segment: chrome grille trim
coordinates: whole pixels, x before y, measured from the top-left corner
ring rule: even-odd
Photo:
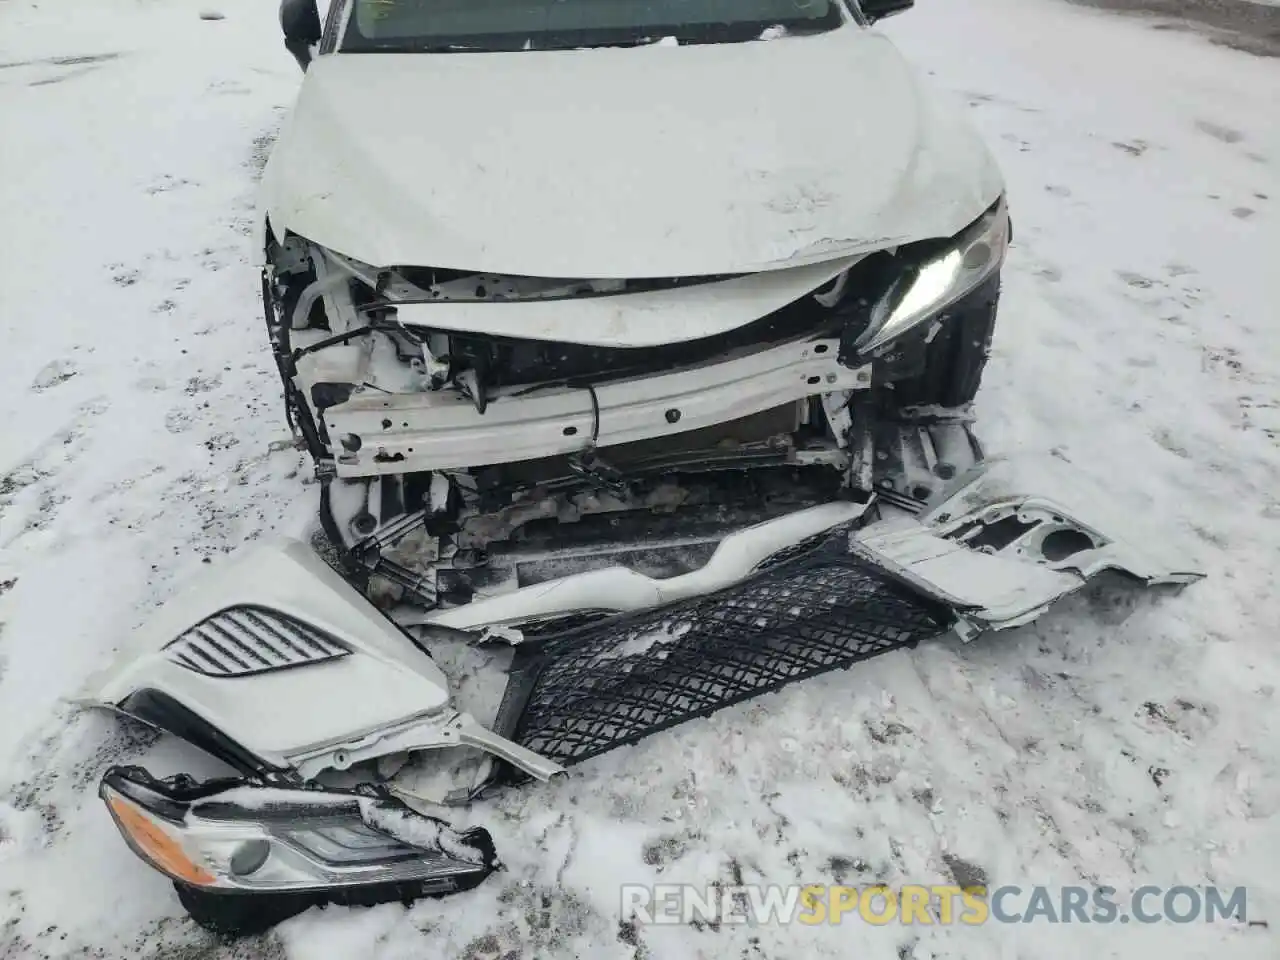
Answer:
[[[263,607],[239,606],[220,611],[188,629],[164,648],[169,659],[186,669],[208,676],[239,677],[338,659],[352,652],[347,646],[296,618]]]

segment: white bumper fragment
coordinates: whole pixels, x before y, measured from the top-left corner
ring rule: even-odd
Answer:
[[[990,460],[952,483],[925,512],[917,516],[894,510],[850,535],[850,550],[921,594],[949,605],[960,619],[959,632],[967,638],[984,629],[1002,629],[1032,621],[1058,599],[1077,590],[1102,570],[1119,570],[1147,584],[1183,584],[1201,577],[1189,562],[1158,546],[1158,538],[1108,506],[1104,491],[1091,490],[1088,482],[1060,461],[1034,479],[1048,497],[1019,492],[1019,470],[1027,461]],[[620,566],[602,569],[542,583],[412,618],[409,622],[473,631],[494,624],[513,624],[589,610],[636,611],[714,592],[746,578],[761,561],[782,548],[864,515],[865,505],[830,502],[729,534],[703,568],[669,579],[654,579]]]
[[[958,480],[929,509],[917,518],[896,518],[863,528],[851,538],[851,547],[870,562],[880,566],[923,593],[951,605],[961,619],[960,634],[971,637],[980,629],[1003,629],[1032,621],[1055,601],[1082,588],[1088,580],[1105,570],[1117,570],[1150,585],[1188,583],[1202,577],[1189,562],[1170,551],[1155,534],[1111,506],[1105,493],[1061,461],[1045,461],[1049,468],[1026,470],[1035,460],[989,460]],[[1020,472],[1032,474],[1037,493],[1027,493]]]
[[[435,662],[302,542],[286,541],[247,549],[234,561],[217,567],[164,607],[132,637],[112,667],[89,681],[81,700],[125,712],[218,751],[224,760],[241,767],[252,757],[254,773],[266,770],[307,780],[326,769],[341,769],[391,753],[467,745],[478,746],[546,780],[561,768],[485,731],[472,717],[452,709],[448,682]]]
[[[133,637],[117,664],[93,680],[84,699],[134,716],[187,738],[259,780],[300,781],[387,755],[459,746],[475,747],[545,781],[563,770],[559,764],[487,729],[470,716],[453,710],[446,678],[428,655],[306,546],[289,540],[281,545],[255,547],[212,572],[162,610]],[[586,611],[640,611],[719,592],[747,579],[780,551],[848,524],[847,548],[862,564],[951,610],[962,638],[1026,623],[1106,569],[1119,570],[1147,584],[1187,583],[1200,577],[1190,564],[1165,552],[1159,540],[1110,508],[1104,492],[1057,465],[1033,478],[1046,495],[1022,493],[1014,463],[994,460],[962,477],[917,517],[887,509],[882,518],[853,529],[869,513],[867,504],[831,502],[728,534],[702,569],[660,581],[620,567],[595,570],[418,617],[418,624],[465,631]]]
[[[727,534],[704,566],[683,575],[662,579],[653,578],[625,567],[610,567],[539,583],[449,609],[432,611],[409,622],[473,631],[489,625],[513,624],[585,611],[632,612],[711,593],[745,579],[764,560],[786,548],[862,516],[868,505],[844,501],[821,504]]]

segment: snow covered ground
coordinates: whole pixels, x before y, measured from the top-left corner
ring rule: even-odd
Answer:
[[[1082,5],[1115,10],[1145,18],[1159,30],[1191,30],[1201,33],[1213,42],[1239,50],[1273,57],[1280,56],[1280,0],[1071,0]]]
[[[312,912],[257,940],[226,947],[185,920],[168,884],[126,851],[93,791],[106,764],[139,761],[162,773],[193,766],[191,750],[64,701],[178,582],[252,537],[308,530],[317,492],[281,421],[277,378],[264,348],[250,240],[255,175],[299,78],[277,37],[273,2],[219,0],[220,21],[200,18],[210,0],[0,0],[0,789],[0,957],[292,958],[743,957],[1276,957],[1280,930],[1280,646],[1276,562],[1280,552],[1280,126],[1278,65],[1193,35],[1050,0],[986,0],[921,6],[883,28],[965,105],[998,152],[1009,180],[1016,230],[996,350],[979,403],[983,438],[992,452],[1051,451],[1112,486],[1117,500],[1184,544],[1210,578],[1176,596],[1097,590],[1062,604],[1037,624],[967,646],[941,641],[792,688],[586,764],[565,783],[513,792],[469,814],[491,828],[509,869],[465,896],[415,906]],[[960,874],[997,884],[1248,885],[1250,925],[887,927],[620,927],[618,886],[629,881],[939,883]],[[829,91],[798,107],[840,113],[876,91]]]

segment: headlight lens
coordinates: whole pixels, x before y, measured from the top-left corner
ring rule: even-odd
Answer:
[[[853,347],[861,357],[870,357],[881,353],[900,337],[968,294],[999,268],[1004,259],[1009,240],[1009,218],[1005,200],[1002,196],[984,215],[950,241],[940,244],[928,243],[928,251],[914,255],[904,250],[909,259],[899,276],[872,309],[870,322]]]
[[[351,793],[272,788],[233,782],[203,786],[154,779],[138,768],[115,768],[105,775],[100,791],[126,841],[141,858],[173,880],[213,892],[256,892],[321,891],[363,886],[415,883],[420,894],[443,892],[476,882],[498,866],[489,835],[479,828],[457,833],[447,823],[419,814],[389,796],[365,796]]]
[[[156,869],[174,879],[197,886],[213,886],[218,879],[194,860],[185,850],[178,829],[123,796],[111,791],[104,791],[103,795],[118,827],[133,850]]]

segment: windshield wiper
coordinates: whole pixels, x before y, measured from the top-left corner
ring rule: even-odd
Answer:
[[[781,30],[781,36],[809,35],[831,31],[835,25],[819,21],[784,21],[778,22],[718,24],[694,29],[687,26],[666,30],[660,29],[651,34],[608,37],[595,37],[553,34],[533,37],[520,49],[529,50],[556,50],[610,48],[630,48],[659,45],[673,41],[682,46],[741,43],[759,40],[766,31]]]
[[[669,36],[653,36],[611,40],[605,40],[590,42],[539,44],[535,46],[527,46],[523,49],[538,49],[542,50],[563,49],[627,48],[656,45],[667,39]],[[682,41],[677,38],[672,38],[682,45],[692,42],[687,40]]]
[[[406,42],[395,42],[347,48],[341,52],[346,53],[394,54],[441,53],[508,52],[517,52],[521,47],[492,46],[461,43],[433,43],[429,44]]]
[[[446,53],[548,51],[605,48],[631,48],[676,43],[682,46],[741,43],[764,39],[765,32],[780,31],[785,37],[826,32],[838,26],[839,20],[796,19],[792,20],[749,22],[722,22],[699,24],[662,24],[610,29],[579,29],[561,28],[526,34],[486,34],[460,35],[454,40],[436,36],[405,37],[378,41],[360,38],[344,47],[344,52],[421,53]]]

